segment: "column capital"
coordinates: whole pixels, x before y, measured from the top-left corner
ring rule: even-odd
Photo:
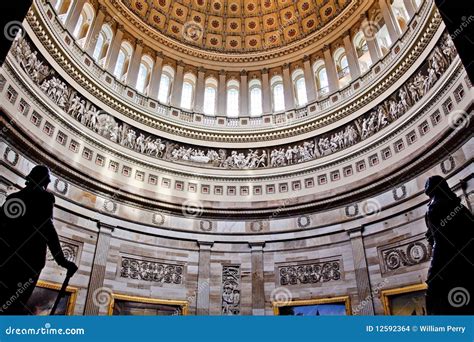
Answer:
[[[345,31],[343,31],[342,36],[343,38],[348,37],[350,38],[351,34],[351,30],[349,29]]]
[[[163,59],[164,57],[164,55],[162,51],[156,51],[155,54],[155,58],[159,58]]]
[[[252,251],[263,251],[264,245],[265,247],[266,242],[262,241],[257,241],[259,242],[249,242],[248,244]]]
[[[185,64],[182,60],[178,60],[177,65],[179,67],[183,67],[184,69]]]
[[[308,55],[304,55],[303,58],[303,62],[311,61],[311,57]]]
[[[219,70],[219,76],[225,76],[226,75],[226,71],[224,69],[220,69],[222,70]]]
[[[240,75],[243,76],[247,76],[248,73],[247,72],[245,69],[243,69],[240,71]]]
[[[199,245],[200,250],[210,250],[213,246],[214,242],[212,241],[197,241],[198,247]]]
[[[365,228],[364,225],[360,225],[362,226],[347,228],[346,231],[351,239],[354,238],[361,237],[363,232]]]
[[[111,234],[117,227],[118,226],[113,226],[109,224],[101,222],[102,221],[97,221],[97,226],[100,232],[102,232]]]
[[[330,49],[330,45],[326,44],[325,44],[322,49],[323,52],[331,50]]]
[[[136,42],[136,46],[144,47],[144,41],[141,39],[137,39]]]
[[[268,74],[269,71],[268,68],[263,68],[261,72],[263,73],[261,74]]]
[[[117,23],[117,30],[123,31],[124,29],[124,25],[120,23]]]
[[[206,72],[206,68],[202,67],[204,66],[199,66],[198,69],[198,73],[205,73]]]
[[[284,69],[289,69],[289,64],[288,63],[284,63],[282,67]]]

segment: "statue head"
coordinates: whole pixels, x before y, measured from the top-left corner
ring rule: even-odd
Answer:
[[[36,165],[26,177],[26,186],[29,187],[37,187],[46,188],[51,181],[50,176],[50,172],[47,166],[43,165]]]
[[[448,184],[442,176],[436,175],[435,176],[429,177],[425,184],[425,189],[424,191],[427,196],[431,198],[437,197],[440,198],[453,199],[457,199],[456,195],[450,188]]]

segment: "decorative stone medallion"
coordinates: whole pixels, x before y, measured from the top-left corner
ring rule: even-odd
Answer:
[[[67,183],[64,181],[57,178],[54,183],[54,188],[56,192],[62,195],[64,195],[67,193],[68,189],[68,183]]]
[[[357,203],[351,205],[349,205],[345,207],[345,213],[347,217],[353,217],[357,216],[359,212],[359,208]]]
[[[306,228],[311,224],[311,220],[310,216],[306,215],[304,215],[297,218],[297,223],[299,228]]]
[[[406,186],[404,185],[400,185],[402,186],[393,189],[392,191],[393,199],[396,201],[406,198],[407,192]]]
[[[153,224],[158,225],[162,225],[165,221],[165,216],[163,214],[159,213],[154,213],[152,219]]]
[[[5,151],[4,152],[4,160],[6,161],[13,166],[17,166],[16,165],[18,162],[19,158],[19,154],[10,148],[10,147],[6,147]]]
[[[448,158],[441,162],[440,166],[443,173],[443,174],[447,174],[454,170],[455,166],[455,161],[453,156],[449,156]]]

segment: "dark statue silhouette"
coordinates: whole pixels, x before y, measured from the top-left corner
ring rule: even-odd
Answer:
[[[77,271],[77,266],[72,262],[66,259],[61,248],[58,236],[52,221],[54,202],[54,195],[46,190],[50,180],[49,171],[46,166],[35,166],[26,178],[26,187],[19,191],[8,196],[0,213],[0,315],[14,315],[29,314],[26,308],[26,304],[34,289],[46,261],[47,246],[57,263],[68,270],[68,275],[72,276]]]
[[[427,315],[474,315],[474,281],[472,277],[474,269],[474,217],[470,211],[462,205],[460,200],[450,188],[442,176],[433,176],[428,179],[425,185],[425,194],[429,196],[430,200],[425,218],[428,230],[426,236],[432,248],[432,256],[427,281],[428,288],[426,297]]]

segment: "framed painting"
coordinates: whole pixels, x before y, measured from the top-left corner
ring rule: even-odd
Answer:
[[[132,296],[116,294],[112,294],[112,299],[109,305],[108,312],[109,315],[118,315],[141,316],[162,316],[183,315],[187,315],[188,309],[188,305],[187,301],[166,300]]]
[[[49,315],[61,288],[60,284],[43,281],[39,280],[27,304],[28,311],[33,315]],[[70,286],[67,286],[65,294],[60,301],[55,315],[72,315],[74,311],[74,308],[77,296],[78,289]]]
[[[318,299],[304,300],[285,302],[274,302],[273,305],[274,314],[277,315],[302,316],[318,316],[341,315],[351,315],[350,300],[349,296],[342,296],[340,297],[324,298]]]
[[[414,315],[426,315],[426,301],[425,297],[426,293],[427,285],[425,283],[387,290],[381,292],[381,299],[383,306],[385,315],[397,315],[401,316]]]

